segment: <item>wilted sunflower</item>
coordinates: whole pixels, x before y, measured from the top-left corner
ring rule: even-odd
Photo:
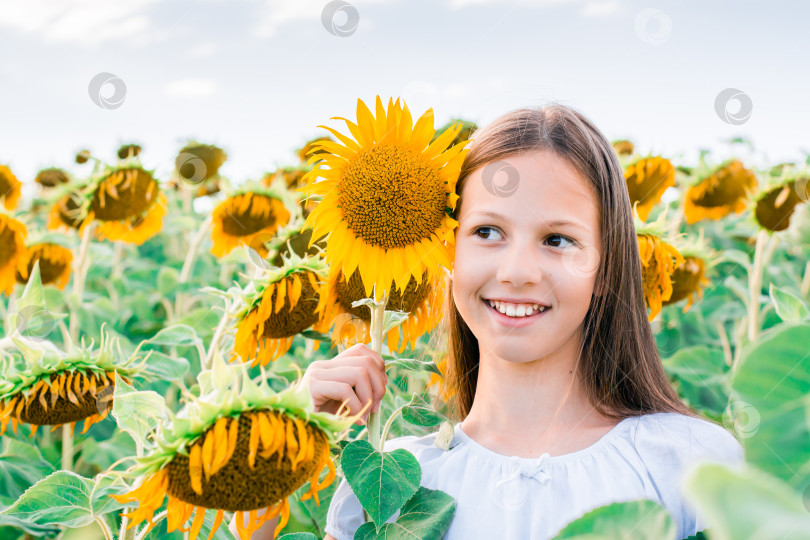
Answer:
[[[673,293],[672,276],[675,269],[684,262],[684,258],[679,251],[668,242],[665,231],[666,210],[659,217],[656,221],[643,225],[638,218],[634,218],[641,261],[643,287],[645,302],[651,311],[648,317],[651,322],[660,311],[663,301],[669,299]]]
[[[646,221],[653,206],[660,201],[663,194],[668,188],[675,186],[675,170],[671,162],[667,159],[658,156],[643,158],[634,162],[625,169],[624,173],[631,203],[635,206],[641,220]]]
[[[702,298],[703,294],[703,288],[710,283],[708,276],[719,260],[717,253],[709,247],[704,240],[702,230],[698,239],[686,241],[678,241],[674,246],[683,257],[685,261],[676,267],[671,275],[672,285],[672,292],[670,297],[662,301],[663,306],[672,305],[687,298],[687,302],[681,312],[686,313],[694,303],[695,297]]]
[[[246,291],[238,293],[244,301],[244,307],[235,315],[238,320],[232,361],[236,360],[238,355],[243,362],[252,360],[252,365],[264,365],[281,357],[289,350],[295,335],[319,322],[319,300],[323,294],[323,287],[327,271],[326,263],[318,256],[301,258],[292,253],[281,268],[269,268],[252,280]]]
[[[618,156],[622,157],[631,156],[634,152],[634,146],[632,142],[628,140],[616,140],[611,143],[614,149]]]
[[[409,317],[399,326],[388,331],[386,338],[388,347],[390,351],[402,352],[409,342],[413,350],[419,337],[435,328],[442,316],[446,291],[446,280],[441,276],[430,276],[426,270],[419,283],[413,276],[403,291],[398,290],[392,282],[388,292],[387,310],[407,312]],[[342,313],[347,313],[370,326],[371,317],[370,310],[365,306],[352,307],[353,302],[366,298],[363,284],[356,270],[347,281],[340,270],[331,269],[325,295],[322,299],[319,309],[323,311],[323,321],[328,324],[331,320],[342,325],[344,318],[338,317]],[[341,332],[332,332],[333,344],[344,338]],[[366,332],[363,341],[368,344],[371,340],[370,333]]]
[[[0,165],[0,200],[3,200],[4,205],[7,210],[11,210],[15,209],[21,196],[21,183],[6,165]]]
[[[65,230],[76,229],[81,232],[86,225],[91,221],[87,219],[88,205],[85,197],[79,189],[65,189],[64,193],[56,197],[56,201],[53,205],[48,215],[47,228],[53,230],[61,229]]]
[[[748,197],[757,189],[757,178],[751,170],[745,168],[739,160],[732,160],[716,168],[710,175],[688,188],[685,197],[684,212],[687,223],[692,224],[704,219],[718,220],[731,213],[740,213],[746,208]]]
[[[73,255],[70,249],[60,243],[45,241],[41,240],[33,243],[27,247],[25,259],[19,268],[16,277],[18,283],[27,284],[35,263],[38,261],[43,285],[53,284],[60,289],[64,289],[69,280]]]
[[[51,188],[68,183],[70,179],[67,173],[63,169],[57,168],[48,168],[39,171],[36,176],[35,182],[46,188]]]
[[[99,180],[91,184],[92,192],[89,198],[88,220],[98,220],[97,236],[101,239],[131,243],[140,245],[153,236],[162,229],[162,223],[167,207],[167,201],[152,173],[137,165],[131,164],[119,167],[106,168]]]
[[[225,511],[235,512],[239,537],[245,540],[266,521],[280,515],[274,538],[290,518],[288,498],[309,480],[310,488],[300,499],[313,498],[319,506],[319,492],[335,480],[335,470],[330,457],[330,449],[359,416],[349,417],[315,412],[307,385],[300,381],[278,393],[272,391],[264,379],[258,386],[248,377],[245,363],[228,367],[217,357],[212,369],[199,373],[200,397],[188,394],[188,404],[175,416],[168,411],[169,421],[158,425],[156,444],[145,443],[153,450],[135,466],[131,473],[145,477],[141,484],[126,494],[112,496],[121,503],[138,501],[139,507],[127,514],[131,521],[129,529],[146,520],[154,528],[153,516],[168,495],[166,531],[187,530],[190,540],[195,540],[204,522],[206,508],[216,511],[211,537],[222,523]],[[269,508],[265,514],[258,516],[257,509]],[[319,477],[325,467],[327,471],[325,479]],[[189,529],[181,528],[190,519]]]
[[[334,142],[332,138],[327,136],[320,137],[317,137],[307,141],[303,147],[297,150],[297,154],[301,161],[303,163],[307,162],[313,155],[325,153],[327,151],[320,148],[320,144],[326,142]]]
[[[758,224],[762,227],[773,232],[783,231],[789,227],[791,217],[797,205],[808,199],[808,193],[799,194],[803,187],[805,191],[810,183],[810,178],[798,176],[788,176],[763,192],[755,201],[754,216]]]
[[[310,244],[312,233],[312,229],[302,229],[302,221],[296,221],[280,229],[270,238],[266,244],[268,250],[267,259],[272,266],[283,266],[283,257],[289,258],[291,251],[300,257],[308,255],[320,255],[326,246],[326,237],[323,236],[314,243]]]
[[[294,207],[294,196],[277,183],[268,187],[251,183],[243,186],[218,205],[213,212],[212,243],[211,253],[218,257],[223,257],[240,245],[246,245],[254,249],[263,257],[268,253],[265,244],[275,232],[290,221],[291,216],[289,208]]]
[[[25,239],[27,235],[27,228],[23,223],[0,212],[0,291],[10,295],[13,291],[17,272],[25,262],[26,254]]]
[[[139,156],[141,152],[142,148],[139,144],[125,144],[120,146],[117,153],[119,159],[123,160]]]
[[[220,191],[219,180],[220,182],[219,169],[227,159],[227,155],[223,149],[213,145],[203,144],[193,141],[180,150],[175,160],[176,178],[172,179],[172,184],[175,189],[179,189],[183,183],[198,187],[195,194],[197,196],[211,195]]]
[[[98,349],[94,351],[92,342],[87,347],[83,340],[78,347],[74,346],[66,352],[59,350],[51,342],[41,339],[11,338],[18,350],[0,361],[0,434],[4,433],[9,421],[16,435],[18,423],[29,424],[32,438],[40,425],[53,425],[52,431],[62,424],[71,424],[71,430],[75,429],[76,422],[84,420],[83,434],[94,424],[104,420],[111,409],[116,371],[124,380],[141,370],[140,366],[133,365],[136,355],[122,361],[120,353],[102,328],[101,342]]]
[[[458,199],[455,188],[461,164],[466,154],[462,144],[446,148],[461,130],[460,124],[448,129],[431,143],[434,132],[432,109],[425,112],[414,125],[408,107],[398,101],[389,100],[387,111],[377,95],[376,118],[360,99],[357,105],[357,124],[344,118],[353,139],[325,126],[340,142],[324,142],[315,146],[327,152],[307,176],[310,183],[298,191],[324,197],[306,219],[305,227],[314,229],[313,240],[329,233],[325,257],[330,265],[349,276],[359,269],[366,295],[371,296],[372,289],[377,283],[375,299],[379,300],[392,282],[402,291],[413,276],[420,285],[426,271],[431,275],[439,275],[452,266],[453,248],[454,231],[458,224],[450,215]]]

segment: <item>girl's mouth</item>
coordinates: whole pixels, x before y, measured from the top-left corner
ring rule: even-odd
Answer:
[[[527,304],[510,304],[486,299],[482,299],[483,303],[493,314],[496,320],[501,324],[513,327],[521,327],[530,324],[544,315],[553,308],[545,307],[535,304],[531,305]]]

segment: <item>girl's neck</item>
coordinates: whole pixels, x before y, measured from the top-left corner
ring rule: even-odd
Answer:
[[[553,445],[589,432],[608,429],[617,423],[598,412],[589,401],[576,375],[576,351],[564,346],[551,355],[528,363],[509,362],[481,351],[475,397],[470,412],[463,422],[464,431],[478,441],[509,454],[532,453],[534,449],[547,449],[554,455]]]

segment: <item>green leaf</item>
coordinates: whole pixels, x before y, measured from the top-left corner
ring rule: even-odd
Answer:
[[[407,312],[395,311],[388,311],[384,311],[383,335],[387,335],[390,330],[398,326],[403,323],[407,319],[409,315]]]
[[[150,350],[149,357],[144,366],[145,371],[149,372],[157,378],[170,382],[174,382],[179,380],[189,372],[190,366],[189,360],[181,356],[174,356],[168,355],[156,350]]]
[[[684,478],[684,492],[710,525],[711,540],[732,540],[750,538],[761,540],[805,540],[810,537],[810,514],[802,501],[802,495],[777,478],[750,466],[735,470],[718,463],[705,463],[690,470]]]
[[[41,526],[54,525],[62,525],[69,528],[77,528],[87,525],[103,514],[125,507],[108,495],[121,493],[127,487],[121,485],[111,486],[113,480],[109,476],[98,475],[92,480],[68,471],[57,471],[26,490],[14,504],[1,513],[28,523]]]
[[[168,296],[172,293],[177,292],[177,286],[179,282],[179,273],[175,268],[168,266],[162,266],[159,271],[157,277],[157,291],[163,296]]]
[[[626,540],[654,540],[675,539],[677,532],[677,527],[674,521],[665,508],[653,501],[644,499],[634,501],[615,503],[600,507],[585,514],[581,517],[570,523],[560,531],[554,540],[570,539],[587,540],[613,540],[619,538]]]
[[[54,471],[54,467],[43,458],[37,447],[25,441],[10,438],[5,442],[6,448],[0,458],[0,501],[4,504],[11,504],[29,487]]]
[[[455,512],[455,502],[451,496],[439,490],[431,490],[420,486],[417,492],[403,507],[400,514],[394,523],[385,523],[378,533],[375,529],[374,523],[365,523],[359,527],[354,536],[354,540],[371,540],[382,539],[389,540],[402,539],[402,540],[443,538],[450,526]]]
[[[154,391],[137,391],[127,383],[116,373],[115,378],[115,388],[113,400],[112,414],[119,428],[129,434],[133,439],[138,447],[142,447],[147,441],[146,437],[155,427],[160,419],[166,419],[164,398]]]
[[[432,408],[419,394],[413,394],[411,402],[402,409],[402,415],[404,420],[413,425],[429,427],[439,425],[444,421],[448,421],[446,417]]]
[[[331,342],[331,334],[317,332],[313,330],[305,330],[299,333],[299,334],[306,338],[319,341],[327,342]]]
[[[161,346],[195,346],[201,341],[194,328],[185,324],[176,324],[162,329],[153,337],[145,342],[147,344]]]
[[[350,443],[342,450],[341,467],[345,477],[359,501],[374,522],[379,527],[408,501],[417,491],[421,477],[421,467],[414,455],[404,449],[398,449],[391,452],[378,452],[368,441],[358,440]]]
[[[701,345],[681,349],[663,362],[666,371],[677,387],[680,395],[689,403],[718,417],[722,414],[728,404],[729,388],[728,368],[726,364],[722,350],[716,347]]]
[[[731,413],[724,418],[724,424],[735,431],[745,449],[746,461],[798,488],[810,484],[810,416],[808,412],[810,383],[810,324],[793,324],[783,323],[761,335],[758,341],[748,345],[743,349],[731,379],[732,396]]]
[[[786,290],[776,287],[771,283],[769,287],[769,294],[777,314],[784,322],[798,322],[810,316],[810,311],[807,306],[801,298]]]
[[[722,255],[724,260],[736,263],[750,271],[752,267],[752,264],[749,255],[743,251],[731,249],[724,250]]]
[[[408,358],[408,359],[395,358],[391,360],[385,360],[385,366],[396,366],[406,370],[419,371],[428,371],[441,376],[442,374],[433,361],[420,361],[422,360]]]
[[[285,534],[279,537],[278,536],[278,540],[318,540],[318,537],[314,534],[310,532],[297,532],[293,533]]]

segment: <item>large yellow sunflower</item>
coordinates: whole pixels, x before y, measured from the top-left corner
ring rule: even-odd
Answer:
[[[758,184],[756,176],[738,160],[732,160],[718,168],[705,178],[688,188],[684,205],[684,212],[687,223],[692,224],[704,219],[717,220],[731,213],[740,213],[745,210],[749,196],[756,190]]]
[[[0,165],[0,200],[3,200],[4,205],[7,210],[13,210],[17,205],[21,195],[21,183],[6,165]]]
[[[639,203],[635,207],[641,220],[646,221],[653,206],[659,201],[666,189],[675,185],[675,170],[671,162],[667,159],[656,156],[641,159],[628,166],[624,172],[631,204]]]
[[[17,273],[24,263],[26,259],[25,237],[27,236],[27,229],[23,223],[0,212],[0,291],[10,295],[13,291]]]
[[[315,148],[327,152],[313,155],[310,161],[317,161],[316,167],[306,176],[309,184],[298,191],[324,197],[306,219],[305,227],[314,229],[313,240],[330,233],[325,254],[329,264],[349,276],[359,269],[366,296],[370,296],[376,283],[375,299],[380,300],[393,281],[399,290],[404,290],[413,276],[420,285],[426,271],[431,275],[439,275],[452,266],[454,230],[459,223],[450,216],[459,198],[454,192],[460,168],[466,153],[463,143],[447,148],[462,128],[460,124],[448,129],[431,143],[434,132],[432,110],[428,110],[414,123],[406,104],[389,100],[387,110],[377,95],[375,117],[362,100],[357,102],[357,124],[345,118],[351,137],[324,126],[339,142],[320,142]]]

